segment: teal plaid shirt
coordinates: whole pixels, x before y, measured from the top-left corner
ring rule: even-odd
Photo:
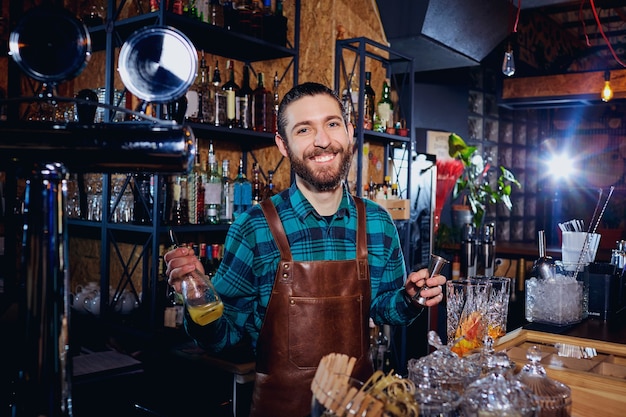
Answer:
[[[224,315],[220,320],[204,327],[196,325],[186,316],[185,324],[189,334],[205,349],[216,351],[237,343],[248,333],[254,347],[258,338],[272,290],[280,256],[279,251],[260,206],[254,206],[244,214],[240,215],[230,228],[225,241],[223,259],[213,279],[214,284],[224,303]],[[290,188],[272,197],[285,229],[294,261],[350,260],[356,257],[357,210],[353,199],[344,186],[344,195],[337,212],[330,221],[318,214],[294,183]],[[421,310],[407,304],[401,292],[406,276],[405,264],[396,227],[387,211],[377,204],[369,200],[364,200],[366,205],[368,257],[372,295],[370,315],[376,324],[409,325]]]

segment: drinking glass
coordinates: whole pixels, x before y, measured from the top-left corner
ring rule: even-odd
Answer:
[[[491,337],[494,342],[506,334],[506,327],[508,315],[508,306],[509,306],[511,279],[507,277],[489,276],[477,276],[476,279],[489,281],[491,285],[489,294],[487,314],[486,313],[487,327],[487,335]]]
[[[446,281],[447,303],[447,328],[448,344],[452,345],[451,350],[462,357],[476,349],[482,347],[487,329],[487,316],[491,286],[491,282],[487,280],[481,280],[473,277],[463,279]]]
[[[450,262],[442,257],[431,253],[428,269],[429,273],[429,278],[441,273],[442,268]],[[425,305],[427,298],[420,295],[421,291],[430,288],[426,285],[422,286],[413,297],[420,305]]]

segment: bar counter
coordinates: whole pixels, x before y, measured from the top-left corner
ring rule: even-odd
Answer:
[[[548,376],[569,386],[572,391],[572,417],[622,417],[626,408],[626,323],[624,311],[606,321],[588,318],[577,324],[566,326],[555,326],[536,323],[528,323],[510,332],[498,341],[496,349],[506,351],[511,360],[515,362],[518,370],[529,361],[526,356],[529,347],[538,346],[542,353],[541,364],[546,370]],[[597,354],[591,357],[559,356],[558,343],[583,348],[594,348]]]
[[[537,323],[529,323],[523,327],[524,329],[540,331],[580,338],[613,343],[622,344],[626,346],[626,316],[623,312],[609,320],[605,321],[599,319],[589,318],[584,320],[580,323],[568,326],[554,326],[544,325]]]

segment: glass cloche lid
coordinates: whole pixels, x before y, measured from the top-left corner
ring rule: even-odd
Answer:
[[[533,417],[537,416],[540,409],[536,397],[530,388],[515,378],[510,376],[510,362],[506,355],[495,355],[493,361],[491,371],[485,376],[470,384],[466,389],[461,400],[461,409],[465,417],[506,416]]]
[[[542,411],[559,411],[558,415],[570,415],[572,403],[571,396],[571,389],[566,385],[549,377],[546,372],[544,367],[540,364],[541,356],[541,350],[536,346],[532,346],[528,349],[526,357],[529,361],[521,370],[516,378],[530,388],[536,396]]]

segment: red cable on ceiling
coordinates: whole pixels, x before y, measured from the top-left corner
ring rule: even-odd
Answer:
[[[517,28],[519,21],[522,4],[522,0],[518,0],[518,8],[515,22],[513,32],[517,32]]]
[[[511,16],[512,18],[513,12],[514,0],[509,0],[510,5],[509,12],[508,27],[511,33],[516,33],[519,21],[521,8],[521,0],[518,0],[517,12],[516,13],[514,22],[513,23]]]
[[[622,67],[626,67],[626,64],[620,60],[612,46],[602,27],[598,14],[596,9],[594,0],[589,0],[594,17],[599,30],[601,35],[605,41],[610,51],[616,62],[618,62]]]
[[[586,46],[591,47],[591,45],[587,31],[587,29],[583,13],[583,9],[585,2],[585,0],[581,0],[579,11],[579,19],[581,22],[583,27],[583,31],[585,38],[586,42]]]

